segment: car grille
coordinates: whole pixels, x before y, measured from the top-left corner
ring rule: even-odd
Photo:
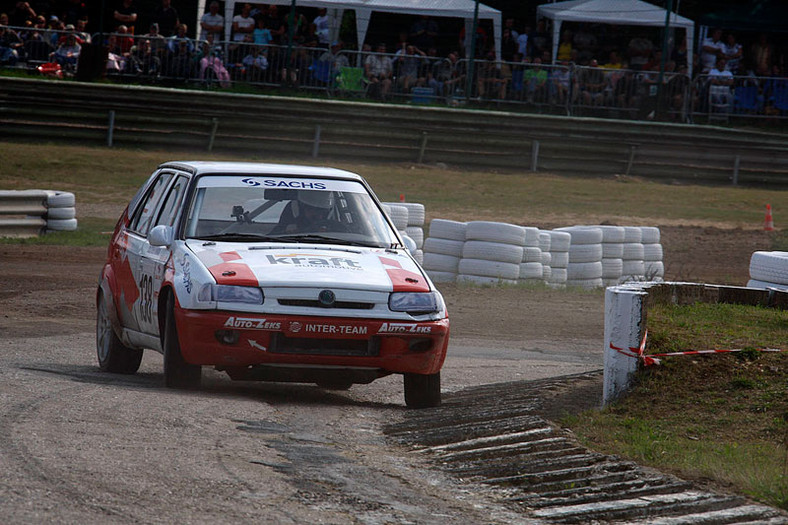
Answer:
[[[276,354],[323,355],[371,357],[378,356],[380,349],[380,340],[377,336],[367,340],[347,339],[309,338],[288,337],[281,333],[273,333],[269,345],[268,352]]]
[[[297,299],[278,299],[278,303],[283,306],[305,307],[314,308],[335,308],[344,309],[369,310],[374,308],[374,303],[355,302],[345,301],[336,301],[330,306],[326,306],[322,304],[317,300]]]

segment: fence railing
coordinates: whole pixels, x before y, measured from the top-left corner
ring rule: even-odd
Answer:
[[[76,74],[80,68],[106,68],[96,74],[121,82],[162,85],[188,85],[210,89],[235,87],[242,85],[323,93],[330,97],[380,99],[419,104],[438,104],[491,107],[564,115],[609,117],[633,120],[667,120],[677,122],[702,122],[737,119],[763,119],[770,122],[788,119],[788,78],[740,76],[733,77],[732,86],[716,86],[710,77],[702,75],[692,79],[680,73],[666,72],[659,86],[659,72],[523,62],[474,60],[471,78],[469,61],[427,55],[415,49],[386,54],[317,48],[262,45],[246,42],[204,42],[182,37],[118,34],[92,36],[70,32],[17,28],[18,43],[11,53],[0,53],[6,67],[40,67],[44,62],[57,63],[60,70],[41,68],[45,74]],[[71,35],[92,57],[68,55]],[[107,53],[107,60],[95,60],[95,55]]]

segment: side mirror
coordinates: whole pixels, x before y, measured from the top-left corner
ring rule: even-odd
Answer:
[[[404,234],[401,234],[404,242],[405,246],[409,253],[414,254],[418,248],[416,242],[410,237]]]
[[[153,246],[169,246],[172,244],[174,233],[172,226],[162,225],[158,225],[151,230],[148,236],[149,243]]]

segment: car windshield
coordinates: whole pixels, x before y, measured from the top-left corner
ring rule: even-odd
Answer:
[[[363,185],[355,181],[268,176],[211,176],[200,177],[188,208],[185,237],[216,241],[223,240],[237,242],[300,242],[340,244],[386,248],[399,243],[376,203]]]

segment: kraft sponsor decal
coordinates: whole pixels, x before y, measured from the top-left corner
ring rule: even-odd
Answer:
[[[432,330],[432,326],[421,326],[415,323],[383,323],[380,327],[377,333],[380,334],[430,334]]]
[[[254,330],[276,331],[281,330],[281,322],[268,321],[265,319],[252,318],[236,317],[229,317],[224,324],[224,328],[234,328]]]
[[[334,258],[326,258],[309,255],[299,254],[287,254],[283,255],[265,255],[270,265],[287,265],[299,267],[309,267],[333,269],[339,269],[360,270],[361,266],[358,262],[348,258],[332,257]]]

